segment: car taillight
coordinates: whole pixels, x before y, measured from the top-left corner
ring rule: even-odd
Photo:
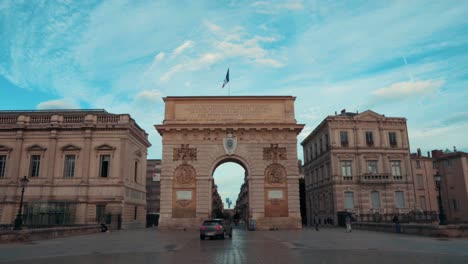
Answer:
[[[200,228],[201,230],[205,230],[207,228],[205,226],[201,226]]]
[[[222,226],[218,225],[216,226],[215,227],[216,230],[221,230],[222,228]]]

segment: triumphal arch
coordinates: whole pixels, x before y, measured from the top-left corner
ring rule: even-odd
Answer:
[[[213,173],[218,166],[225,162],[236,162],[245,168],[249,194],[249,216],[256,221],[257,229],[286,228],[301,228],[298,176],[297,136],[305,125],[299,124],[295,121],[294,106],[295,96],[202,96],[200,97],[165,97],[165,118],[162,124],[154,126],[162,137],[161,204],[159,224],[161,228],[178,229],[198,229],[202,221],[211,217],[213,178]]]

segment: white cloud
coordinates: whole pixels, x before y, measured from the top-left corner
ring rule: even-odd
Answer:
[[[408,96],[417,95],[425,95],[434,93],[443,85],[444,81],[440,80],[424,80],[426,81],[402,82],[395,83],[387,87],[381,88],[372,92],[375,98],[385,100],[400,99]]]
[[[198,58],[181,63],[174,66],[167,72],[160,77],[160,81],[165,82],[169,81],[169,79],[173,77],[172,76],[178,72],[183,71],[193,71],[201,69],[211,65],[217,62],[223,58],[224,57],[220,54],[216,53],[207,53],[202,55]]]
[[[181,54],[186,50],[194,46],[194,42],[190,40],[186,41],[181,45],[175,49],[174,50],[172,54],[173,54],[173,57],[177,56]]]
[[[158,62],[163,60],[165,56],[165,53],[163,52],[158,53],[155,57],[154,62]]]
[[[36,107],[36,108],[40,110],[51,109],[76,109],[80,107],[75,103],[69,100],[63,99],[59,99],[57,100],[52,100],[39,103]]]
[[[154,103],[160,102],[161,98],[161,92],[157,90],[146,90],[139,92],[135,97],[136,100],[142,100],[152,102],[156,102]]]

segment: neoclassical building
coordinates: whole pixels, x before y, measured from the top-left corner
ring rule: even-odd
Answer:
[[[422,155],[421,150],[418,148],[416,153],[412,153],[410,157],[411,159],[414,186],[415,200],[416,208],[422,211],[430,211],[435,212],[439,211],[437,200],[437,194],[435,181],[433,176],[436,174],[436,170],[434,170],[433,160],[428,152],[427,156]]]
[[[369,110],[361,113],[351,113],[344,110],[339,114],[326,117],[306,138],[302,143],[304,156],[304,170],[306,189],[307,217],[310,225],[315,215],[321,223],[331,218],[336,225],[345,213],[363,214],[371,214],[377,212],[384,214],[393,214],[407,212],[415,206],[407,127],[405,118],[387,117]]]
[[[150,145],[147,135],[128,114],[112,114],[102,110],[52,110],[48,111],[0,111],[0,224],[13,224],[20,203],[21,189],[19,180],[25,176],[30,180],[24,194],[24,220],[26,224],[38,225],[88,224],[106,221],[115,226],[129,227],[134,226],[144,226],[146,212],[145,181],[147,149]]]

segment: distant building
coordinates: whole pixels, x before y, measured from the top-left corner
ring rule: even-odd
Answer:
[[[444,151],[440,150],[432,150],[432,156],[434,160],[434,166],[436,171],[438,170],[441,176],[441,190],[443,206],[447,216],[448,223],[468,222],[468,153],[455,150],[453,152],[448,150]]]
[[[412,153],[410,157],[411,161],[413,175],[414,189],[416,204],[416,208],[422,211],[431,211],[436,212],[438,211],[437,196],[437,192],[434,178],[435,172],[433,168],[433,159],[429,156],[423,156],[420,149],[418,147],[417,153]]]
[[[218,192],[218,189],[216,184],[214,184],[214,180],[213,179],[212,200],[212,218],[222,218],[223,216],[224,206],[221,197]]]
[[[160,211],[160,183],[161,163],[161,159],[147,159],[146,187],[146,191],[147,213],[147,226],[157,225]]]
[[[242,220],[247,221],[249,217],[249,197],[248,182],[245,177],[244,182],[240,188],[240,193],[239,191],[238,197],[236,201],[235,208],[234,208],[239,217],[239,220]]]
[[[375,213],[388,214],[406,213],[415,207],[413,181],[412,177],[407,128],[405,118],[387,117],[369,110],[359,114],[343,111],[339,114],[326,117],[307,137],[302,143],[304,156],[304,170],[306,189],[307,219],[310,225],[314,215],[322,224],[326,219],[331,220],[336,224],[343,221],[346,213],[361,214],[371,214]]]
[[[147,149],[150,145],[147,135],[128,114],[114,114],[101,110],[49,110],[45,111],[0,111],[0,224],[12,224],[18,211],[21,194],[20,179],[25,176],[30,180],[24,194],[24,222],[28,225],[58,225],[93,224],[105,221],[116,227],[144,226],[146,212],[145,183],[145,173]]]

